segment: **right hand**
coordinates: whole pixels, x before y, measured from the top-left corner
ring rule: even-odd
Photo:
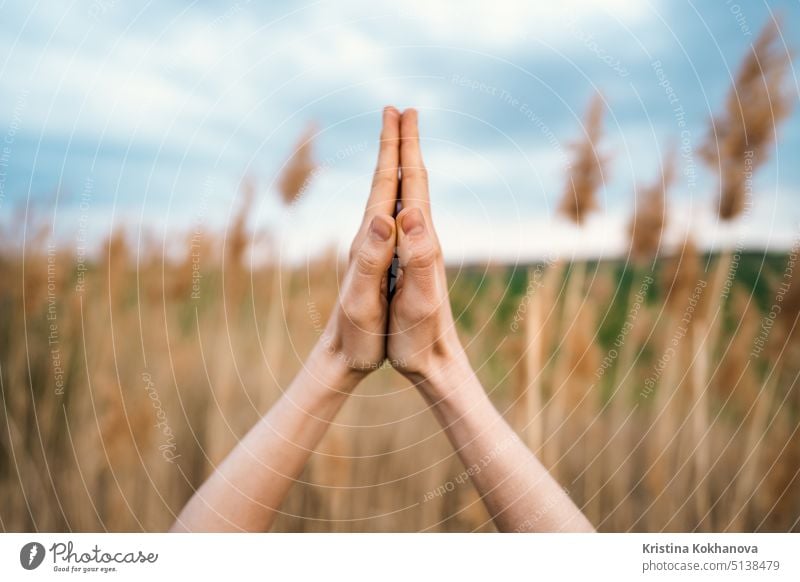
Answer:
[[[403,209],[396,218],[398,253],[400,268],[396,291],[390,305],[387,354],[393,366],[405,376],[418,384],[450,366],[453,362],[463,360],[463,350],[457,336],[449,300],[443,255],[432,224],[427,174],[420,151],[417,112],[408,108],[400,118],[400,135],[401,197]]]
[[[396,243],[395,222],[392,217],[398,185],[399,143],[400,112],[392,106],[384,109],[379,155],[370,194],[359,231],[352,243],[348,267],[342,283],[339,300],[319,342],[320,348],[345,365],[347,369],[361,377],[378,368],[386,358],[385,334],[387,327],[388,305],[388,269],[391,264]]]

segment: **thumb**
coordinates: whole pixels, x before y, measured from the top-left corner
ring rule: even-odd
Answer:
[[[434,291],[436,279],[437,260],[439,255],[439,246],[432,230],[426,222],[424,215],[419,208],[412,207],[404,210],[398,215],[397,222],[399,226],[398,243],[398,256],[403,272],[403,286],[416,288],[424,294]]]
[[[371,222],[366,235],[354,258],[353,286],[356,294],[370,293],[374,290],[380,291],[382,280],[390,266],[393,258],[396,238],[394,221],[389,215],[375,215]]]

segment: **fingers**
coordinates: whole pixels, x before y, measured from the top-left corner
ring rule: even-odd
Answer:
[[[436,301],[440,290],[436,287],[439,283],[438,275],[440,252],[438,242],[423,212],[418,207],[406,208],[397,217],[398,233],[398,255],[403,274],[403,290],[411,289],[420,293],[419,297],[426,298],[432,301]]]
[[[424,165],[419,142],[418,119],[418,113],[414,108],[404,110],[400,120],[400,158],[402,181],[401,188],[403,208],[410,208],[415,207],[422,210],[430,218],[430,207],[427,172]]]
[[[373,296],[378,298],[382,291],[383,280],[392,261],[396,242],[395,222],[391,215],[385,214],[374,215],[369,225],[367,233],[353,257],[352,289],[353,297],[362,298]]]
[[[383,112],[383,125],[381,135],[377,166],[374,174],[372,186],[365,213],[365,217],[372,216],[376,214],[393,214],[398,188],[398,178],[400,135],[400,112],[392,106],[387,106]]]

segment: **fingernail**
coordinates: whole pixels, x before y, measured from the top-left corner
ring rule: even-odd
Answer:
[[[370,227],[370,232],[376,239],[382,242],[389,240],[392,232],[391,226],[388,221],[379,216],[373,217]]]
[[[404,216],[401,225],[405,234],[410,235],[415,235],[423,233],[425,230],[425,223],[421,211],[417,208],[411,208]]]

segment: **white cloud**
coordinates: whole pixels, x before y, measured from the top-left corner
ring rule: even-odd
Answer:
[[[631,23],[640,19],[648,12],[647,3],[634,0],[561,0],[554,2],[532,2],[528,0],[494,0],[489,3],[479,0],[466,0],[455,4],[426,0],[406,0],[400,9],[401,14],[414,20],[430,37],[462,45],[476,45],[491,49],[529,45],[532,38],[551,44],[564,44],[572,41],[564,37],[563,26],[565,22],[578,17],[589,20],[595,15],[606,12],[613,13],[616,18]]]

